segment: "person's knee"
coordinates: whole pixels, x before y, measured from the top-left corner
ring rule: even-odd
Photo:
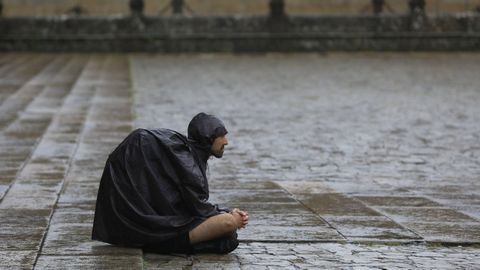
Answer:
[[[222,225],[225,231],[225,233],[232,233],[236,231],[238,227],[237,225],[237,221],[235,219],[233,215],[226,213],[227,214],[222,214]]]

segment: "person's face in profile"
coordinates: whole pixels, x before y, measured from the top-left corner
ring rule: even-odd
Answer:
[[[226,135],[220,137],[218,137],[215,139],[213,143],[211,148],[211,152],[215,157],[220,158],[223,156],[224,150],[224,146],[227,145],[228,145],[228,141],[226,137]]]

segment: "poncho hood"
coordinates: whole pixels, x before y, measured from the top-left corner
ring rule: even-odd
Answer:
[[[222,121],[216,117],[202,112],[193,117],[188,126],[188,139],[191,144],[194,148],[202,162],[202,165],[206,163],[208,159],[211,155],[211,147],[215,139],[222,136],[226,135],[228,132],[225,127]]]

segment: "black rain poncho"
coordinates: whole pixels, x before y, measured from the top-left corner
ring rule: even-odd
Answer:
[[[206,114],[200,113],[191,120],[188,129],[188,138],[177,132],[167,129],[138,129],[134,131],[109,155],[101,180],[97,198],[93,228],[92,239],[114,244],[139,247],[158,247],[164,245],[170,240],[174,242],[182,235],[188,235],[188,232],[209,217],[228,211],[208,202],[209,190],[206,174],[207,161],[211,154],[210,149],[215,138],[226,134],[227,130],[219,119]]]

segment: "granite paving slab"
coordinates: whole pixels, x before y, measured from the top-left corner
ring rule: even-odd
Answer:
[[[211,190],[210,200],[221,205],[227,205],[230,207],[236,207],[248,211],[250,217],[249,228],[244,230],[239,230],[239,239],[244,242],[260,241],[273,242],[299,242],[342,241],[345,239],[341,235],[322,219],[300,203],[290,194],[276,184],[267,181],[250,183],[246,182],[241,183],[234,180],[217,181],[213,182],[215,189]],[[230,189],[223,190],[216,188],[229,185]],[[255,187],[250,190],[245,187]]]

